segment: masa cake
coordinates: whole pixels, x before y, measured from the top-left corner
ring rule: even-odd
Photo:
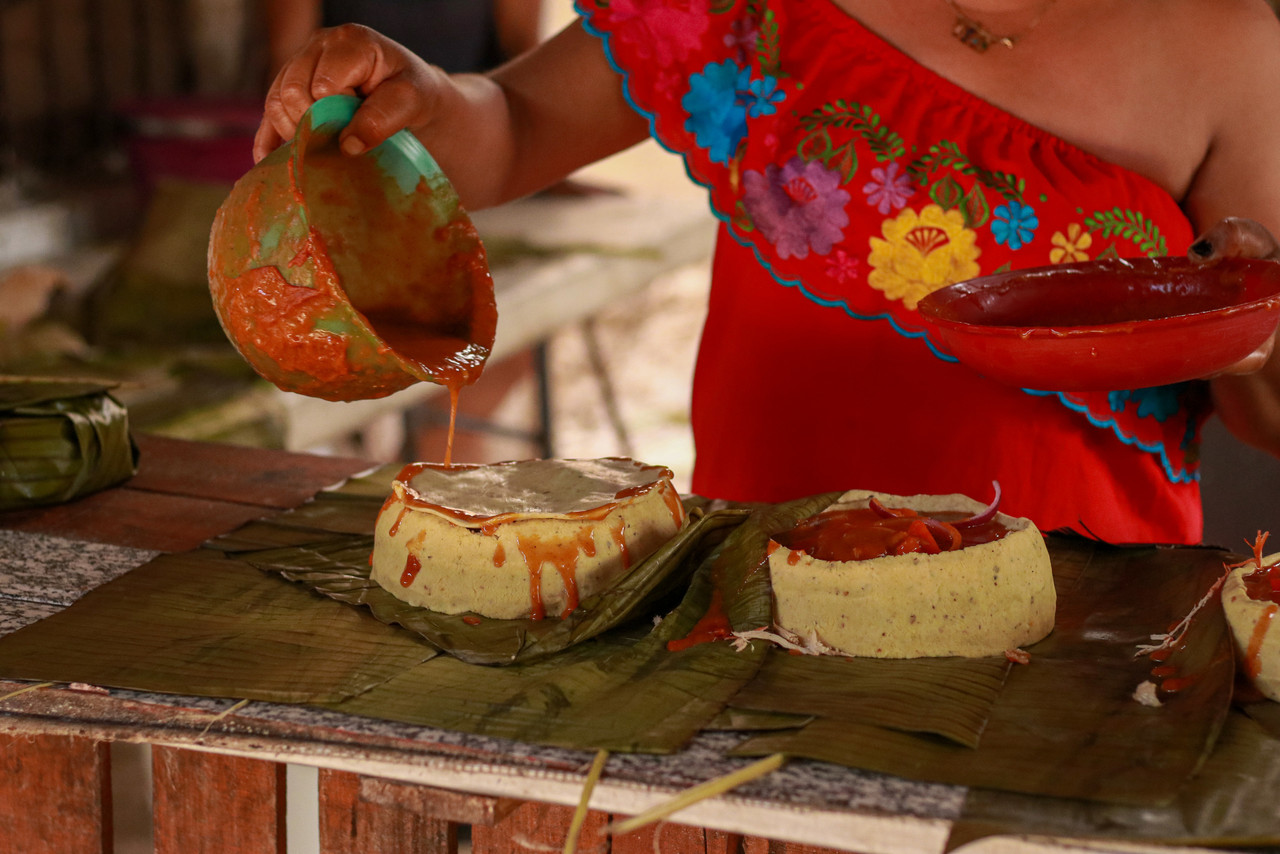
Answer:
[[[1260,554],[1265,537],[1260,535],[1257,558],[1234,567],[1223,584],[1222,601],[1225,616],[1232,633],[1243,673],[1263,697],[1280,702],[1280,636],[1270,630],[1280,608],[1280,552],[1263,558]]]
[[[408,464],[393,481],[392,492],[377,518],[371,576],[381,587],[405,602],[447,614],[470,613],[499,619],[542,618],[548,614],[566,616],[583,600],[607,589],[681,529],[687,519],[669,470],[622,457],[593,460],[528,460],[485,465]]]
[[[1040,532],[1030,520],[1008,516],[963,495],[895,496],[859,490],[845,493],[831,507],[799,525],[820,525],[837,513],[868,511],[876,515],[917,515],[943,521],[972,520],[989,510],[990,519],[965,533],[962,546],[937,553],[890,554],[862,559],[822,559],[799,547],[789,531],[773,537],[768,560],[775,603],[775,623],[802,638],[813,636],[839,653],[856,656],[890,658],[998,655],[1042,639],[1053,629],[1057,599],[1048,552]]]

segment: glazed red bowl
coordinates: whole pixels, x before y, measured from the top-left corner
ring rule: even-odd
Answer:
[[[1280,321],[1280,262],[1250,259],[1226,259],[1202,265],[1181,257],[1158,258],[1114,259],[1005,272],[958,283],[928,294],[919,304],[919,312],[937,325],[940,337],[959,361],[993,380],[1023,388],[1051,391],[1104,391],[1150,387],[1208,376],[1244,358],[1275,334]]]

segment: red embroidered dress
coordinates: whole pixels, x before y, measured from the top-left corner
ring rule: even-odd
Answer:
[[[1150,180],[1086,153],[959,88],[892,47],[829,0],[578,0],[579,11],[624,76],[628,96],[662,144],[683,156],[690,175],[709,190],[712,209],[721,220],[710,305],[695,376],[692,416],[697,452],[693,488],[699,494],[730,499],[775,501],[854,486],[902,494],[961,492],[985,500],[999,479],[1008,512],[1032,517],[1042,529],[1069,528],[1118,542],[1198,542],[1202,533],[1197,470],[1198,431],[1209,407],[1202,383],[1088,395],[1015,390],[987,380],[956,362],[915,309],[920,297],[947,284],[1000,270],[1105,257],[1182,254],[1194,235],[1176,200]]]

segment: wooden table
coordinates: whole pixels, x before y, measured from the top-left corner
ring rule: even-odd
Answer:
[[[473,852],[559,851],[579,797],[591,755],[447,733],[296,707],[156,695],[72,685],[36,686],[3,680],[0,673],[0,854],[69,854],[111,851],[110,741],[146,742],[153,746],[155,842],[158,852],[285,852],[285,762],[319,767],[320,844],[324,852],[456,852],[459,826],[469,826]],[[700,777],[715,776],[723,755],[714,737],[672,757],[614,756],[596,791],[579,851],[813,854],[830,848],[886,854],[940,853],[964,795],[961,788],[907,782],[814,763],[792,763],[781,778],[767,778],[747,792],[704,801],[667,824],[612,839],[601,832],[612,815],[632,815],[673,795]],[[189,550],[252,519],[296,506],[315,493],[369,467],[364,461],[139,436],[141,470],[129,484],[56,507],[0,514],[0,536],[69,546],[67,563],[94,562],[93,548],[144,561],[153,552]],[[23,557],[12,545],[0,554],[0,634],[6,613],[32,620],[67,604],[5,585],[6,566],[19,576]],[[1067,843],[990,837],[972,846],[991,851],[1064,851]]]

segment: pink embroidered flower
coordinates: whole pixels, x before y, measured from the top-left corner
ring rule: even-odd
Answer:
[[[843,236],[843,229],[849,222],[845,207],[850,199],[849,193],[840,187],[840,175],[818,161],[807,162],[794,156],[782,167],[770,163],[763,172],[748,170],[743,175],[744,190],[743,203],[754,224],[768,241],[773,244],[781,258],[806,258],[811,250],[820,255],[827,255]]]
[[[612,0],[607,7],[601,7],[596,13],[605,29],[612,32],[615,38],[641,58],[653,60],[660,67],[685,60],[691,52],[700,47],[702,37],[709,25],[708,0]]]
[[[837,249],[827,257],[825,264],[825,271],[828,278],[839,285],[845,285],[854,281],[858,278],[861,268],[861,260],[842,249]]]
[[[730,32],[723,36],[724,45],[735,51],[738,59],[742,62],[754,52],[758,33],[758,28],[753,18],[747,17],[740,17],[732,22]]]
[[[884,168],[876,167],[871,170],[871,180],[863,186],[863,191],[867,196],[868,203],[876,207],[880,214],[887,215],[904,207],[914,192],[911,186],[909,176],[899,173],[900,165],[895,161]]]

